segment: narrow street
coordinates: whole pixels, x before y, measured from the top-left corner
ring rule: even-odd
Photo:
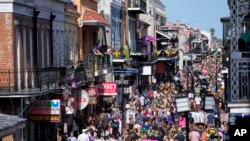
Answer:
[[[0,0],[0,141],[249,141],[250,135],[250,0],[212,0],[206,1],[194,0],[63,0]]]

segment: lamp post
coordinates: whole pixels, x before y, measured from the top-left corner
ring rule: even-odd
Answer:
[[[218,60],[217,57],[218,59],[218,54],[216,52],[216,93],[218,88],[217,82],[218,76],[218,67],[217,62],[218,64]]]
[[[176,109],[178,113],[185,113],[186,117],[186,141],[189,141],[189,130],[190,132],[189,125],[189,121],[188,112],[190,111],[189,100],[187,96],[183,97],[177,97],[175,98],[176,104]]]
[[[216,93],[218,89],[218,83],[217,85],[218,79],[217,81],[218,77],[218,58],[219,54],[217,54],[221,52],[220,48],[217,48],[216,53]]]
[[[122,130],[121,133],[123,137],[123,130],[125,126],[124,124],[125,124],[124,120],[125,122],[124,118],[125,120],[124,111],[125,113],[124,99],[124,79],[125,75],[123,74],[120,75],[121,84],[122,88],[121,86],[121,92],[120,90],[121,94],[121,96],[122,106],[121,104],[122,108],[121,106],[122,114],[121,112],[122,118]]]

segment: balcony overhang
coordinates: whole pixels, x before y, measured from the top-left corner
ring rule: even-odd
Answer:
[[[2,114],[0,114],[0,138],[1,138],[7,135],[17,132],[17,130],[25,128],[25,123],[27,119],[21,118],[17,116]]]
[[[98,13],[95,11],[91,11],[93,10],[86,9],[85,11],[84,9],[83,15],[81,21],[80,27],[85,26],[83,25],[87,26],[85,25],[90,26],[110,26],[111,24],[104,18]]]
[[[156,31],[156,33],[168,39],[170,39],[172,38],[168,35],[162,32],[158,31]]]
[[[228,103],[228,108],[230,109],[230,113],[233,114],[242,113],[246,114],[250,114],[250,104],[248,103]]]
[[[131,7],[127,9],[129,10],[127,11],[134,13],[143,14],[141,13],[146,13],[146,10],[142,9],[144,8],[136,7]]]
[[[156,60],[144,62],[138,62],[139,64],[146,65],[151,65],[155,64],[158,60],[156,58]]]
[[[95,77],[105,75],[112,72],[112,69],[110,68],[105,68],[107,69],[103,69],[95,71],[94,74]]]
[[[128,62],[133,60],[133,58],[114,58],[112,59],[113,63],[123,63]]]
[[[131,51],[130,55],[133,56],[141,56],[148,55],[148,53],[144,52],[139,52]]]
[[[158,57],[157,61],[166,61],[171,60],[179,58],[177,56],[175,57]]]
[[[0,98],[18,98],[33,97],[44,95],[50,93],[55,93],[60,92],[63,90],[60,88],[56,89],[54,88],[43,90],[38,89],[40,88],[35,88],[33,89],[28,89],[17,91],[10,91],[12,92],[6,91],[0,91]]]

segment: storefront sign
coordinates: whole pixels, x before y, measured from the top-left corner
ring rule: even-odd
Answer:
[[[88,93],[84,90],[81,90],[81,92],[79,98],[79,103],[78,101],[79,105],[79,110],[82,110],[88,105],[89,101],[89,97]]]
[[[97,103],[97,98],[95,97],[89,97],[89,105],[96,105]]]
[[[100,83],[98,86],[98,91],[99,95],[110,96],[118,95],[117,94],[117,84],[113,82],[102,82],[104,83]]]
[[[30,115],[28,119],[32,121],[36,121],[49,122],[60,122],[60,115]]]
[[[30,114],[35,115],[60,115],[60,109],[56,109],[44,108],[32,108]]]
[[[42,100],[38,102],[38,106],[37,107],[33,107],[30,111],[29,116],[29,120],[34,121],[39,121],[56,122],[60,122],[60,117],[61,109],[60,100]]]

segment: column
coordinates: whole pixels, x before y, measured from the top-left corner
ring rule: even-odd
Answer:
[[[26,38],[27,34],[26,33],[26,27],[23,27],[23,63],[24,67],[23,65],[24,69],[24,87],[27,88],[28,88],[28,72],[29,70],[27,68],[27,47],[26,40],[27,36]]]
[[[46,54],[47,58],[46,63],[45,63],[48,68],[50,65],[50,61],[51,57],[50,54],[50,50],[49,37],[49,31],[50,30],[46,29],[46,35],[45,33],[46,37],[45,35],[46,39],[46,47],[47,53],[46,51],[47,55]]]
[[[30,45],[29,43],[30,47],[29,46],[30,50],[30,53],[29,51],[30,57],[30,64],[31,76],[30,81],[31,79],[31,88],[34,88],[35,83],[34,82],[34,78],[33,65],[34,65],[33,62],[33,35],[32,28],[30,28],[29,31],[29,39]]]
[[[21,42],[20,35],[20,30],[19,25],[16,25],[15,27],[16,43],[16,73],[17,73],[16,75],[17,89],[21,89],[21,79],[20,70],[21,66],[20,55]]]
[[[45,54],[44,49],[45,49],[44,44],[44,31],[45,30],[41,29],[41,40],[40,38],[41,42],[41,59],[40,57],[41,61],[41,66],[43,69],[45,65],[44,58],[45,60],[44,56],[44,52]]]

